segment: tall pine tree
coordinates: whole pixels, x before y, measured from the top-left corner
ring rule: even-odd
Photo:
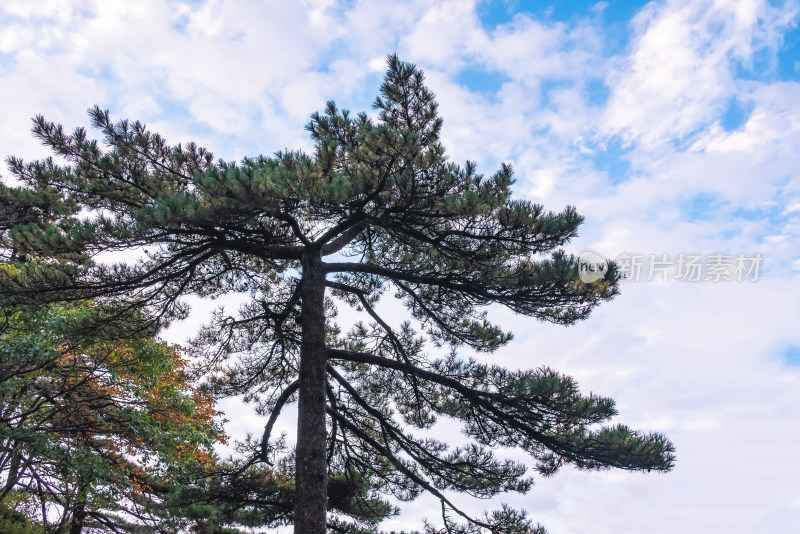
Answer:
[[[578,277],[577,260],[559,249],[575,236],[582,219],[571,206],[555,214],[535,203],[511,198],[512,168],[506,164],[490,177],[479,174],[471,161],[462,166],[448,161],[439,139],[442,121],[420,70],[392,56],[375,105],[378,120],[338,109],[332,102],[306,126],[316,146],[312,154],[290,151],[225,163],[194,144],[171,146],[140,123],[114,122],[99,108],[90,109],[91,121],[104,135],[103,147],[78,128],[72,134],[38,116],[33,133],[67,164],[48,159],[31,163],[9,159],[11,172],[24,186],[2,190],[5,255],[18,269],[0,274],[4,302],[92,299],[99,305],[124,295],[129,306],[147,308],[146,316],[161,321],[186,315],[183,295],[213,297],[232,292],[247,292],[249,300],[234,317],[220,311],[199,338],[211,385],[220,393],[244,393],[269,415],[262,443],[263,459],[270,457],[272,425],[286,403],[297,401],[295,533],[312,534],[325,532],[329,472],[370,481],[370,487],[406,500],[426,491],[440,498],[447,529],[455,515],[467,520],[464,529],[487,528],[493,532],[531,532],[532,526],[525,516],[507,508],[477,518],[465,513],[448,500],[448,490],[483,497],[530,488],[529,465],[495,457],[497,447],[518,447],[530,455],[537,471],[546,476],[568,463],[583,469],[669,470],[674,461],[672,444],[662,435],[638,433],[624,426],[599,426],[616,414],[612,399],[581,395],[573,379],[546,368],[518,372],[457,355],[459,347],[489,353],[508,343],[512,335],[487,320],[487,306],[499,304],[527,317],[567,325],[586,317],[595,306],[617,294],[617,276],[612,266],[601,280],[586,284]],[[453,448],[427,432],[441,415],[460,422],[471,443]],[[387,291],[403,303],[413,320],[398,325],[380,314],[377,305]],[[333,318],[339,306],[351,306],[365,317],[344,334]],[[92,261],[98,253],[139,252],[139,260],[115,263]],[[343,524],[332,517],[328,525],[341,530]]]

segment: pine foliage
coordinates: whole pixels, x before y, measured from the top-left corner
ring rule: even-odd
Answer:
[[[340,109],[332,101],[307,124],[314,152],[285,151],[235,162],[220,161],[194,143],[173,146],[138,122],[114,121],[100,107],[89,110],[92,123],[104,136],[100,143],[79,128],[72,133],[37,116],[33,133],[59,158],[27,163],[12,157],[9,170],[24,185],[0,190],[6,259],[15,267],[0,274],[4,302],[93,299],[111,315],[142,309],[141,329],[186,316],[185,295],[216,297],[238,291],[249,298],[234,315],[220,309],[196,340],[195,355],[202,356],[207,387],[218,394],[245,394],[267,418],[261,460],[271,459],[273,425],[282,408],[304,394],[298,369],[314,355],[301,347],[314,319],[300,309],[324,313],[324,379],[311,394],[325,398],[326,457],[329,474],[368,481],[364,504],[380,502],[380,494],[407,501],[426,491],[441,499],[444,520],[449,531],[537,532],[527,517],[506,507],[477,518],[455,507],[447,493],[460,492],[483,498],[531,488],[530,468],[547,477],[568,463],[580,469],[670,470],[674,462],[673,447],[664,436],[606,424],[617,413],[611,398],[581,394],[574,380],[551,369],[511,370],[460,353],[492,353],[509,342],[513,335],[488,319],[489,306],[500,305],[522,315],[566,326],[586,318],[595,306],[616,296],[618,277],[613,263],[602,279],[584,284],[578,275],[578,260],[563,250],[584,220],[572,206],[554,213],[533,202],[512,198],[513,170],[507,163],[491,176],[480,174],[472,161],[461,165],[449,161],[440,140],[442,124],[435,99],[419,69],[392,56],[376,103],[377,119]],[[470,443],[454,447],[429,432],[440,418],[459,421]],[[397,323],[381,313],[380,303],[394,298],[406,307],[409,320]],[[348,306],[364,318],[346,331],[335,322],[336,312]],[[532,459],[531,465],[498,457],[497,448],[522,448]],[[325,285],[319,304],[303,301],[313,280]],[[98,261],[124,251],[141,253],[135,261]],[[329,519],[330,529],[349,528]],[[454,527],[451,515],[466,522]]]

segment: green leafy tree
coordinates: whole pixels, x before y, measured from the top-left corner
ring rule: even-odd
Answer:
[[[175,348],[146,337],[108,341],[109,328],[98,329],[97,310],[88,304],[69,306],[52,305],[37,309],[4,310],[5,331],[0,336],[0,461],[0,503],[26,494],[46,531],[78,533],[86,529],[114,530],[161,521],[142,510],[150,491],[145,479],[174,476],[196,463],[210,463],[212,446],[223,437],[209,396],[188,385],[183,361]],[[93,324],[92,335],[83,326]]]
[[[148,336],[109,342],[110,328],[99,328],[98,311],[86,303],[70,306],[50,305],[37,309],[3,309],[2,317],[5,327],[0,342],[0,504],[22,499],[47,531],[76,534],[84,530],[119,530],[141,524],[156,524],[171,514],[152,515],[144,505],[152,494],[146,480],[180,475],[188,468],[213,461],[212,446],[224,438],[209,396],[189,386],[179,351]],[[84,326],[92,324],[91,335]]]
[[[33,504],[30,499],[26,499],[27,495],[18,496],[14,495],[19,499],[5,499],[0,502],[0,532],[7,534],[42,534],[42,525],[39,523],[30,519],[30,516],[35,515],[28,510]]]
[[[8,167],[22,186],[0,190],[4,206],[28,206],[25,217],[6,214],[3,238],[8,256],[19,271],[1,276],[2,299],[9,302],[90,298],[114,313],[126,313],[108,301],[123,295],[130,306],[148,309],[145,315],[159,322],[186,315],[183,295],[214,297],[235,291],[251,296],[235,316],[219,311],[197,341],[209,386],[222,395],[244,393],[269,417],[262,443],[262,460],[271,457],[271,429],[285,404],[298,402],[294,517],[295,533],[315,534],[349,527],[328,513],[331,472],[368,479],[370,490],[409,500],[426,491],[440,498],[446,529],[530,532],[535,528],[523,514],[504,508],[476,518],[457,508],[446,496],[449,490],[484,498],[530,488],[529,465],[496,457],[496,447],[516,447],[529,453],[536,471],[548,476],[567,463],[582,469],[670,470],[674,448],[663,435],[639,433],[621,425],[600,426],[616,414],[612,399],[580,393],[573,380],[548,368],[514,371],[458,355],[459,348],[488,354],[508,343],[512,335],[488,320],[487,307],[498,304],[524,316],[566,325],[585,318],[596,305],[616,295],[618,275],[612,265],[601,280],[586,284],[579,279],[577,259],[560,249],[575,236],[582,219],[571,206],[556,214],[535,203],[512,199],[513,172],[507,164],[487,178],[470,161],[461,166],[449,161],[439,140],[442,121],[420,70],[392,56],[375,105],[377,120],[338,109],[332,102],[306,126],[316,146],[311,154],[289,151],[227,163],[194,144],[172,146],[137,122],[113,122],[106,111],[91,109],[92,123],[104,133],[103,147],[80,128],[70,134],[39,116],[33,133],[67,165],[49,159],[28,163],[11,157]],[[460,422],[471,443],[453,448],[428,432],[441,415]],[[411,319],[398,324],[380,313],[379,303],[388,293],[407,307]],[[107,263],[91,261],[98,253],[142,251],[138,261]],[[366,320],[344,330],[334,320],[341,306],[361,312]],[[457,528],[450,518],[467,521]]]

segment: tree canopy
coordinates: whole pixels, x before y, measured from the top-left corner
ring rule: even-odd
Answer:
[[[81,327],[88,321],[97,325],[94,308],[84,302],[73,306],[50,305],[37,309],[4,309],[1,317],[5,327],[0,339],[0,462],[0,502],[24,501],[48,532],[114,531],[130,525],[168,521],[170,512],[154,504],[151,481],[179,476],[187,465],[212,463],[214,445],[224,437],[210,397],[188,384],[183,360],[176,348],[147,337],[130,338],[122,342],[106,340],[107,329],[95,329],[91,335]]]
[[[329,483],[334,474],[367,481],[364,502],[381,502],[381,494],[407,501],[426,491],[440,499],[446,529],[530,532],[535,528],[524,514],[505,507],[477,518],[455,507],[447,492],[462,492],[481,498],[530,489],[530,468],[547,477],[567,463],[582,469],[670,470],[674,460],[672,444],[661,434],[635,432],[624,425],[601,426],[617,414],[612,399],[580,393],[574,380],[551,369],[509,370],[468,354],[491,353],[510,342],[512,334],[489,320],[488,307],[499,304],[521,315],[566,326],[587,317],[594,307],[616,295],[618,276],[612,263],[602,279],[584,284],[578,275],[578,260],[561,248],[575,236],[583,219],[572,206],[554,213],[531,201],[512,198],[513,170],[507,163],[491,176],[480,174],[472,161],[460,166],[448,160],[440,140],[442,124],[435,99],[420,70],[391,56],[375,107],[377,118],[341,110],[332,102],[306,126],[315,146],[311,154],[290,150],[228,163],[193,143],[173,146],[138,122],[112,121],[107,111],[90,109],[92,124],[104,134],[101,144],[80,128],[71,133],[37,116],[33,132],[58,157],[27,163],[11,157],[8,168],[22,186],[1,188],[0,226],[6,258],[16,269],[0,273],[3,303],[93,299],[111,318],[140,309],[143,329],[187,314],[183,296],[217,297],[227,293],[245,293],[248,299],[234,315],[220,309],[194,342],[208,389],[218,394],[245,394],[267,418],[259,460],[272,459],[272,427],[285,404],[298,401],[294,518],[295,532],[315,533],[352,527],[326,512],[330,504]],[[459,422],[470,443],[453,447],[430,432],[441,417]],[[408,309],[408,320],[398,321],[381,313],[381,302],[395,299]],[[497,447],[522,448],[533,460],[532,465],[497,457]],[[338,325],[337,312],[347,307],[364,316],[354,324]],[[107,253],[129,253],[131,259],[122,262]]]

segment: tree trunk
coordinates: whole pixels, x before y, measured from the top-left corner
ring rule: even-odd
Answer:
[[[84,522],[87,515],[85,507],[86,503],[85,502],[78,503],[74,512],[71,523],[69,534],[81,534],[83,527]]]
[[[0,495],[0,502],[4,500],[13,489],[18,481],[19,475],[19,468],[22,462],[21,449],[21,445],[17,444],[12,449],[8,470],[8,473],[5,487]]]
[[[324,297],[325,289],[321,258],[318,252],[305,254],[302,260],[301,303],[302,338],[300,353],[298,416],[296,458],[296,492],[294,533],[299,534],[324,534],[326,530],[327,484],[326,440],[326,363]]]
[[[81,534],[87,514],[86,508],[87,496],[87,485],[81,484],[78,492],[75,506],[71,515],[72,518],[70,524],[69,534]]]

